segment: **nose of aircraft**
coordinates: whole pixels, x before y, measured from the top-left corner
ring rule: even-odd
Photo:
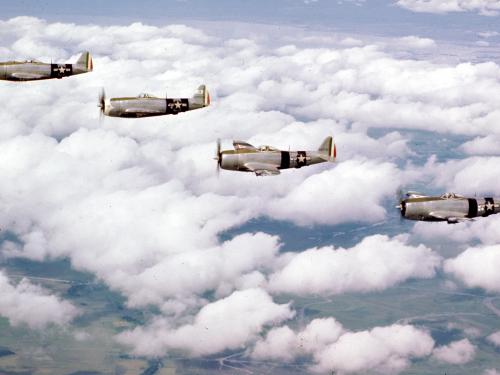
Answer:
[[[105,115],[109,115],[111,108],[111,104],[110,99],[106,99],[104,102],[104,113]]]
[[[405,201],[401,201],[400,208],[401,216],[404,217],[405,217],[406,211],[406,203]]]

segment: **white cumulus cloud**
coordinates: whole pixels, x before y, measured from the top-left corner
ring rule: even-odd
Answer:
[[[311,249],[289,257],[283,268],[278,270],[270,276],[269,287],[274,292],[298,294],[302,295],[313,294],[324,294],[331,295],[349,292],[365,292],[384,289],[411,278],[430,278],[434,276],[437,269],[440,265],[440,257],[430,249],[422,245],[415,247],[408,245],[404,238],[391,238],[381,235],[369,236],[352,248],[348,249],[327,247],[318,249]]]
[[[463,282],[467,287],[479,287],[491,292],[500,292],[500,275],[498,271],[500,268],[500,245],[494,245],[475,248],[470,248],[457,256],[456,258],[448,259],[444,262],[444,270]]]
[[[22,324],[26,324],[31,328],[42,329],[51,324],[60,325],[66,325],[75,317],[79,314],[79,310],[72,304],[55,295],[51,295],[50,292],[37,285],[32,284],[28,279],[24,278],[15,286],[2,271],[0,271],[0,316],[7,318],[12,325],[16,326]]]
[[[385,374],[390,373],[399,373],[409,366],[411,359],[426,357],[431,353],[434,346],[434,342],[429,333],[412,326],[402,325],[393,325],[385,327],[377,327],[369,331],[349,332],[342,335],[337,341],[315,355],[316,364],[314,369],[320,372],[336,371],[340,373],[361,373],[369,371],[373,371]]]
[[[240,349],[257,338],[265,326],[276,324],[293,317],[294,313],[287,304],[276,304],[267,293],[259,289],[248,289],[243,291],[237,291],[227,297],[206,305],[197,313],[192,322],[178,327],[171,327],[169,321],[165,319],[158,319],[146,327],[140,327],[122,333],[117,337],[120,342],[133,348],[134,353],[141,355],[154,356],[163,355],[172,348],[186,351],[192,355],[204,355],[213,354],[228,349]]]
[[[434,341],[428,332],[408,325],[395,325],[383,327],[376,327],[370,330],[353,332],[345,329],[333,317],[324,319],[315,319],[299,332],[295,332],[287,326],[272,329],[265,337],[256,343],[251,355],[254,359],[288,361],[311,357],[314,364],[310,367],[313,372],[325,373],[334,371],[341,374],[362,373],[369,371],[394,374],[403,371],[409,364],[412,358],[424,358],[430,355],[434,346]]]
[[[464,339],[462,340],[453,342],[448,345],[440,347],[435,348],[433,352],[433,357],[440,361],[452,364],[459,365],[467,363],[471,361],[474,357],[476,351],[476,347],[470,343],[469,339]]]
[[[498,331],[493,333],[487,337],[488,341],[489,341],[495,345],[495,346],[500,347],[500,330]]]

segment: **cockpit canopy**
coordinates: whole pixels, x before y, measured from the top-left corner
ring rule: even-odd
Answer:
[[[258,147],[258,150],[261,151],[279,151],[279,150],[271,146],[266,145],[262,145]]]
[[[441,197],[443,199],[453,199],[462,198],[464,197],[455,193],[449,192],[448,193],[444,193]]]
[[[138,98],[155,98],[155,96],[147,93],[140,93],[138,96]]]

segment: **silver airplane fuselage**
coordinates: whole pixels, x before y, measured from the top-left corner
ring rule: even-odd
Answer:
[[[325,138],[317,150],[313,151],[282,151],[269,146],[265,146],[255,147],[246,142],[238,141],[233,141],[234,150],[220,151],[220,142],[218,142],[217,147],[216,159],[220,168],[227,170],[247,172],[252,172],[259,176],[279,175],[281,169],[298,168],[321,163],[335,161],[336,155],[336,147],[332,137],[330,136]]]
[[[104,91],[101,95],[99,105],[103,114],[107,116],[115,117],[134,118],[167,115],[176,115],[180,113],[205,107],[210,106],[210,97],[205,85],[199,86],[192,98],[160,98],[147,94],[142,94],[136,97],[122,97],[105,99]]]
[[[254,172],[245,165],[260,164],[275,165],[277,169],[300,168],[306,166],[326,162],[325,155],[317,151],[281,151],[277,150],[261,151],[247,150],[243,148],[238,150],[230,150],[222,151],[220,165],[222,169],[249,172]]]
[[[0,80],[19,81],[27,81],[53,79],[60,79],[64,77],[86,73],[93,70],[92,58],[88,52],[84,52],[80,56],[76,64],[60,64],[44,63],[36,61],[27,61],[21,62],[17,61],[1,62],[0,65]]]
[[[171,114],[175,115],[179,113],[203,107],[194,105],[188,98],[180,99],[161,98],[151,97],[129,97],[127,98],[113,98],[106,101],[105,105],[104,114],[113,117],[121,117],[130,118],[156,116]]]
[[[451,193],[447,193],[439,197],[430,197],[426,196],[412,197],[402,200],[399,207],[403,218],[411,220],[428,221],[445,221],[451,224],[464,220],[472,219],[478,217],[485,217],[500,212],[500,204],[495,202],[500,202],[500,199],[488,197],[486,198],[469,198]]]

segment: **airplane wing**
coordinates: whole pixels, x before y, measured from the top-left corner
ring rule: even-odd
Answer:
[[[450,224],[455,223],[462,221],[472,220],[469,218],[465,217],[463,213],[459,212],[434,211],[429,213],[429,216],[435,219],[440,220],[446,221]]]
[[[257,148],[250,144],[246,142],[242,141],[235,141],[237,140],[233,141],[233,146],[235,150],[242,149],[246,149],[257,150]]]
[[[264,176],[279,175],[280,171],[278,170],[277,166],[269,164],[259,163],[245,163],[244,166],[249,170],[253,172],[258,176]]]
[[[46,77],[46,78],[48,77],[41,74],[30,73],[24,72],[19,72],[17,73],[13,73],[12,76],[13,77],[20,80],[31,80],[38,79]]]

